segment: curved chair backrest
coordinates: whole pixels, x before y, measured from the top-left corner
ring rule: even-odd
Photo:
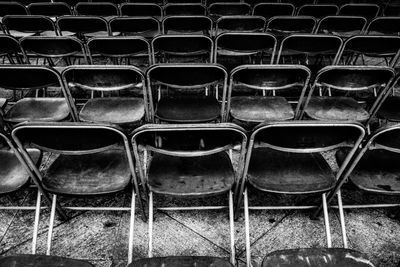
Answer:
[[[294,15],[295,9],[295,8],[292,4],[286,3],[259,3],[254,6],[253,11],[253,15],[262,16],[266,18],[267,20],[273,17],[278,16],[290,16]]]
[[[166,4],[176,4],[174,3],[183,4],[187,3],[192,4],[200,4],[204,1],[200,0],[166,0]]]
[[[378,17],[371,21],[366,30],[366,34],[377,35],[394,35],[399,36],[400,32],[400,17]]]
[[[265,18],[261,16],[223,16],[218,19],[216,23],[216,35],[225,32],[263,32],[265,28],[266,22]]]
[[[183,3],[181,4],[167,4],[164,8],[164,16],[178,15],[185,16],[195,16],[206,15],[206,7],[203,5],[199,3],[198,4],[192,3]]]
[[[128,267],[145,267],[149,266],[156,267],[170,267],[179,266],[183,265],[189,267],[209,267],[213,266],[226,267],[233,267],[229,261],[224,260],[220,258],[212,257],[197,257],[174,256],[170,257],[159,257],[140,259],[135,261],[128,265]]]
[[[340,9],[338,14],[340,15],[351,16],[362,16],[369,20],[373,19],[374,18],[378,15],[380,11],[380,7],[376,4],[344,4]]]
[[[311,16],[319,19],[328,16],[336,15],[338,13],[339,9],[337,5],[324,5],[318,4],[320,5],[308,4],[307,4],[300,7],[297,13],[297,15],[302,16]]]
[[[292,4],[297,8],[306,4],[314,4],[315,1],[313,0],[281,0],[282,3],[288,3]]]
[[[357,16],[328,16],[321,19],[318,24],[317,28],[315,32],[318,34],[333,34],[342,37],[349,37],[358,34],[362,34],[367,24],[367,20],[363,17]]]
[[[27,15],[29,14],[28,11],[25,6],[17,2],[0,2],[0,17],[2,17],[8,15]]]
[[[155,4],[160,6],[164,5],[164,0],[129,0],[126,2],[131,3],[148,4]]]
[[[63,2],[43,2],[39,3],[33,3],[28,6],[28,9],[31,15],[40,15],[54,17],[66,15],[72,15],[71,7],[67,4]]]
[[[105,17],[110,16],[117,16],[119,15],[119,11],[117,6],[116,5],[109,2],[80,2],[75,6],[75,10],[78,16],[79,15],[101,16]]]
[[[60,16],[56,22],[57,26],[60,31],[61,35],[72,33],[78,35],[82,34],[83,36],[88,35],[92,33],[103,32],[103,35],[109,35],[108,23],[105,19],[100,17],[94,16]]]
[[[215,3],[210,5],[208,9],[209,16],[213,16],[217,17],[221,16],[240,15],[249,15],[251,12],[251,8],[249,4],[243,3],[231,2],[233,3]]]
[[[152,38],[160,33],[160,22],[156,18],[152,17],[116,17],[109,21],[110,30],[113,35],[119,34],[125,36],[141,36],[147,38]]]
[[[39,15],[8,15],[3,18],[2,23],[6,28],[9,33],[13,33],[13,31],[31,33],[39,35],[43,32],[47,31],[52,33],[53,36],[57,35],[57,33],[54,22],[48,17]]]
[[[4,35],[0,35],[0,56],[16,55],[21,52],[21,48],[19,43],[17,39],[9,35],[8,35],[2,34]],[[10,63],[15,63],[14,59],[11,57],[9,57]]]
[[[0,258],[0,267],[15,266],[30,266],[34,267],[45,266],[58,266],[81,267],[93,267],[95,266],[86,261],[67,258],[55,256],[35,255],[18,255],[14,256],[7,256]]]
[[[281,1],[275,0],[246,0],[243,2],[250,4],[252,6],[254,6],[261,3],[278,3]]]
[[[267,32],[270,32],[278,36],[285,36],[296,33],[313,33],[317,23],[316,19],[312,17],[308,16],[277,16],[270,19],[267,24],[266,29]]]
[[[161,19],[163,15],[163,11],[161,7],[161,6],[158,5],[153,3],[125,3],[120,6],[120,12],[122,16],[131,16],[150,17],[154,17],[158,19]]]
[[[209,17],[205,16],[169,16],[164,18],[162,22],[163,34],[194,34],[201,33],[207,35],[211,35],[213,22]]]
[[[206,6],[208,7],[213,4],[216,3],[226,3],[224,2],[233,3],[237,3],[242,1],[240,0],[206,0],[205,3],[206,1]]]
[[[65,3],[72,7],[73,7],[80,2],[89,2],[89,0],[56,0],[52,1],[55,2],[59,3],[57,2]]]

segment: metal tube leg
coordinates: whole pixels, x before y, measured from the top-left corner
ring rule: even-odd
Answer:
[[[151,192],[149,192],[149,223],[148,221],[149,227],[149,237],[148,252],[148,256],[150,259],[153,255],[153,234],[153,193]]]
[[[232,191],[229,191],[229,211],[230,229],[230,233],[231,251],[231,261],[232,265],[235,265],[235,246],[234,227],[234,220],[233,193]]]
[[[35,213],[34,226],[32,244],[32,254],[34,254],[36,253],[36,249],[38,232],[40,216],[41,202],[41,194],[39,190],[38,189],[37,196]]]
[[[246,188],[243,194],[244,194],[244,209],[245,227],[245,233],[246,251],[246,267],[251,267],[251,258],[250,241],[250,237],[249,220],[249,216],[248,199],[247,190]]]
[[[130,224],[129,229],[128,254],[128,264],[130,264],[132,262],[133,258],[133,240],[134,230],[135,212],[135,201],[136,195],[133,188],[132,195],[131,205]]]
[[[344,248],[348,248],[348,244],[347,240],[345,224],[344,215],[343,205],[342,201],[341,192],[340,189],[337,193],[338,202],[339,212],[340,225],[341,225],[342,236],[343,244]]]
[[[46,255],[50,255],[51,247],[52,235],[54,224],[55,215],[56,207],[57,196],[55,195],[53,195],[51,210],[50,217],[49,227],[47,244],[47,248]]]
[[[332,247],[331,236],[330,229],[329,218],[327,204],[326,197],[326,193],[324,193],[323,195],[322,193],[323,209],[324,219],[326,235],[327,239],[327,247],[330,248]]]

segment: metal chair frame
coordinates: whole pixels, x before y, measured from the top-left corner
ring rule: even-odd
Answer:
[[[164,17],[171,16],[171,15],[176,16],[191,16],[195,15],[196,16],[205,15],[207,14],[207,10],[205,6],[203,4],[199,3],[169,3],[165,5],[163,9]],[[197,14],[197,12],[193,12],[195,14],[182,13],[178,13],[180,14],[173,12],[172,15],[168,9],[175,8],[173,7],[177,8],[181,7],[182,8],[186,7],[187,8],[192,8],[192,11],[197,8],[198,9],[200,10],[201,9],[203,10],[202,14]]]
[[[6,34],[1,34],[0,36],[0,40],[1,50],[4,50],[0,52],[0,57],[4,57],[3,58],[2,64],[6,64],[5,63],[6,58],[10,64],[14,64],[19,63],[17,64],[22,64],[23,62],[22,58],[20,57],[20,53],[22,53],[22,50],[19,41],[14,37],[10,35]],[[6,50],[5,44],[1,42],[4,40],[8,42],[14,46],[14,49]]]
[[[338,15],[346,15],[348,14],[343,14],[343,9],[345,9],[349,7],[357,7],[355,8],[363,7],[376,8],[376,13],[370,18],[372,19],[378,16],[380,9],[379,5],[375,4],[354,4],[348,3],[350,4],[345,4],[341,6],[339,10]],[[362,14],[358,13],[356,14],[362,16]]]
[[[100,16],[96,14],[82,13],[79,11],[80,7],[92,7],[90,8],[97,7],[104,7],[108,9],[107,11],[113,11],[112,13],[105,15],[100,15],[104,17],[109,16],[119,16],[120,14],[119,9],[116,4],[114,4],[110,2],[104,1],[106,2],[80,2],[74,7],[77,15],[83,15],[96,16]]]
[[[266,24],[266,20],[264,17],[260,16],[250,15],[252,16],[223,16],[219,18],[216,22],[215,27],[215,36],[217,36],[222,33],[227,32],[264,32]],[[243,22],[239,24],[243,27],[244,26],[245,26],[246,21],[256,21],[262,24],[262,27],[250,29],[248,30],[243,29],[231,30],[225,30],[220,28],[220,24],[224,22],[225,20],[236,21],[236,23]]]
[[[383,17],[377,17],[372,20],[368,25],[366,29],[366,34],[371,34],[371,30],[373,35],[378,35],[377,30],[381,29],[378,32],[384,35],[394,35],[398,36],[400,32],[400,27],[396,26],[400,24],[400,18],[398,17],[390,17],[387,16]],[[379,28],[379,22],[380,23],[381,23],[386,21],[391,25],[388,27],[394,27],[391,29],[385,29],[385,25],[380,25],[380,26],[384,28]],[[397,27],[397,32],[388,32],[388,30],[392,30]],[[378,27],[377,29],[374,29],[374,27]]]
[[[40,12],[37,10],[34,9],[41,8],[46,8],[50,9],[51,7],[61,7],[65,9],[65,11],[69,10],[63,14],[60,15],[71,15],[72,15],[72,11],[71,7],[67,4],[63,2],[39,2],[37,3],[32,3],[28,5],[28,11],[33,15],[43,15],[52,17],[52,16],[56,17],[61,16],[59,15],[54,13],[50,12],[50,10],[48,12],[44,12],[43,10]]]
[[[6,33],[12,35],[12,32],[9,31],[14,31],[21,32],[19,31],[23,29],[14,29],[7,25],[7,20],[20,20],[18,24],[22,24],[24,19],[28,19],[33,20],[31,19],[39,20],[43,23],[47,23],[49,28],[49,29],[44,30],[46,31],[54,33],[54,36],[58,36],[58,33],[57,28],[54,22],[48,16],[36,15],[7,15],[3,17],[2,22],[3,25],[5,29]],[[33,25],[28,25],[28,27],[25,32],[36,34],[41,32],[37,31],[36,32],[37,28],[35,31],[30,30],[29,27]]]
[[[323,17],[330,15],[335,15],[339,12],[339,8],[337,5],[323,4],[306,4],[304,5],[303,5],[298,9],[297,14],[299,16],[304,16],[302,15],[308,16],[312,15],[310,16],[317,17],[312,14],[303,14],[304,10],[309,9],[314,9],[314,11],[318,8],[333,9],[331,10],[335,9],[337,11],[333,14],[331,14],[320,16],[319,16],[320,18]]]
[[[163,34],[168,34],[169,30],[175,31],[173,30],[177,31],[179,29],[169,29],[167,24],[168,24],[169,21],[177,21],[181,20],[184,23],[185,20],[192,20],[199,19],[206,21],[209,26],[209,27],[202,29],[204,35],[211,36],[213,31],[213,21],[207,16],[167,16],[169,17],[165,17],[162,21],[162,24]],[[179,31],[179,34],[192,34],[192,33],[188,28],[187,32],[182,30],[183,31]],[[187,24],[183,24],[184,25],[182,26],[187,26]]]
[[[109,25],[110,31],[112,36],[122,35],[123,36],[142,36],[146,38],[151,39],[161,33],[161,28],[160,23],[156,18],[152,17],[138,17],[140,16],[134,17],[127,17],[123,16],[121,17],[116,17],[112,19],[109,21]],[[143,31],[138,32],[124,32],[117,28],[117,30],[114,24],[118,22],[131,22],[140,21],[140,20],[144,21],[146,20],[150,22],[150,21],[157,26],[156,32],[152,36],[148,36],[144,33],[151,31],[151,29],[139,29]],[[133,33],[133,35],[129,34]]]
[[[60,32],[60,35],[63,36],[63,31],[69,31],[64,28],[65,27],[60,27],[60,22],[67,20],[73,21],[74,20],[82,20],[82,24],[86,20],[96,20],[100,23],[103,24],[104,29],[100,29],[105,32],[106,32],[107,36],[111,35],[108,22],[103,18],[98,16],[80,16],[76,15],[74,16],[62,16],[57,18],[56,25]],[[89,33],[89,37],[91,32],[85,32],[87,31],[82,32],[78,30],[74,31],[73,32],[74,35],[78,35],[78,38],[81,37],[84,39],[87,38],[87,34]]]
[[[275,2],[277,3],[259,3],[255,5],[252,11],[252,15],[256,15],[265,17],[268,20],[273,17],[278,16],[293,16],[295,13],[295,9],[296,9],[293,4],[287,3],[281,3]],[[260,12],[257,12],[257,10],[262,8],[263,7],[286,7],[291,9],[291,12],[288,14],[273,14],[272,16],[268,17],[262,16],[264,15]],[[281,11],[280,13],[282,13]]]
[[[316,34],[321,34],[325,33],[326,35],[326,32],[322,32],[324,29],[324,23],[326,23],[330,21],[348,20],[353,19],[353,20],[358,19],[361,21],[363,21],[363,25],[359,30],[358,34],[363,34],[367,25],[367,21],[364,17],[350,16],[327,16],[318,21],[317,27],[315,31]],[[346,38],[351,36],[355,34],[351,33],[348,34],[350,35],[340,34],[342,32],[338,32],[334,33],[331,33],[337,35],[343,38]],[[353,25],[348,25],[351,26]]]
[[[161,6],[157,4],[151,3],[135,3],[127,2],[129,3],[124,3],[120,5],[120,12],[121,16],[130,16],[135,17],[135,15],[133,15],[128,12],[124,11],[124,9],[126,9],[130,7],[134,9],[135,7],[139,7],[143,8],[147,6],[147,7],[155,9],[159,12],[159,16],[153,16],[159,20],[162,20],[163,16],[163,10]],[[152,15],[145,14],[147,15],[140,14],[139,17],[148,16],[152,16]]]

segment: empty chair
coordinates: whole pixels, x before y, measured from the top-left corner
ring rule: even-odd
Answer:
[[[257,192],[308,197],[313,196],[321,199],[317,204],[322,203],[323,210],[327,247],[331,247],[332,243],[329,222],[326,194],[334,188],[337,180],[341,176],[365,135],[365,129],[359,124],[353,123],[299,121],[277,122],[260,124],[254,131],[249,139],[248,151],[246,157],[242,184],[236,208],[238,216],[242,194],[244,199],[244,210],[246,241],[246,254],[247,266],[251,266],[250,235],[249,210],[294,209],[312,209],[319,206],[309,206],[295,204],[282,206],[270,205],[271,201],[264,201],[263,205],[250,205],[248,196]],[[340,147],[351,147],[344,161],[338,164],[338,170],[334,170],[322,154],[327,152],[331,153]],[[308,261],[305,266],[309,266],[312,262]],[[288,266],[302,266],[297,264]]]
[[[213,43],[211,38],[207,36],[201,35],[162,35],[154,38],[151,43],[151,46],[153,54],[153,63],[182,63],[189,62],[187,63],[195,62],[197,63],[206,62],[212,63]]]
[[[93,198],[112,194],[126,190],[133,193],[127,194],[131,197],[130,204],[126,207],[109,207],[109,205],[92,207],[74,207],[75,210],[89,210],[104,211],[117,210],[130,212],[128,254],[128,260],[132,260],[133,242],[133,232],[135,212],[135,198],[138,188],[132,156],[128,140],[119,127],[103,124],[66,122],[66,123],[30,123],[21,124],[13,130],[12,135],[19,148],[41,182],[45,191],[53,195],[49,224],[47,247],[46,254],[50,256],[52,242],[53,230],[57,205],[60,210],[64,210],[57,200],[61,195],[61,200],[77,198]],[[57,157],[48,166],[46,173],[42,174],[25,151],[31,146],[40,147],[42,151],[54,153]],[[140,197],[138,201],[141,206]]]
[[[205,3],[207,7],[208,7],[213,4],[216,3],[238,3],[243,1],[240,0],[206,0]]]
[[[8,15],[28,15],[28,11],[25,6],[17,2],[0,2],[0,18],[5,16]]]
[[[133,261],[128,267],[146,267],[150,265],[170,267],[175,266],[179,266],[183,264],[190,264],[190,266],[209,267],[213,266],[228,267],[232,267],[231,263],[221,258],[204,256],[171,256],[167,257],[162,257],[144,258]]]
[[[121,4],[120,9],[121,16],[144,17],[153,17],[157,19],[162,20],[161,19],[163,15],[163,11],[161,7],[159,5],[150,3],[146,4],[147,3],[125,3]]]
[[[293,16],[295,17],[287,16],[278,16],[270,19],[267,24],[266,31],[271,33],[275,35],[278,39],[278,40],[286,36],[296,33],[313,33],[317,23],[315,18],[308,16]]]
[[[79,3],[80,2],[89,2],[89,0],[53,0],[53,2],[59,2],[64,3],[72,7]]]
[[[15,255],[11,256],[5,256],[0,258],[0,266],[4,267],[11,266],[29,266],[33,267],[50,266],[58,266],[81,267],[93,267],[95,266],[86,261],[73,259],[69,258],[55,256],[37,255]]]
[[[72,15],[71,7],[65,3],[63,2],[43,2],[39,3],[33,3],[28,6],[28,9],[31,15],[40,15],[52,17],[56,17],[66,15]]]
[[[254,124],[266,121],[278,121],[298,119],[300,115],[300,108],[303,102],[311,74],[309,69],[300,65],[243,65],[236,68],[231,72],[227,100],[227,116],[240,123],[245,123]]]
[[[298,11],[297,15],[302,16],[310,16],[314,17],[318,19],[328,16],[336,15],[338,13],[339,9],[337,5],[320,5],[308,4],[300,7]]]
[[[241,15],[250,15],[251,11],[251,6],[245,3],[237,3],[233,2],[231,3],[215,3],[210,5],[208,9],[209,16],[216,19],[222,16]]]
[[[319,71],[311,88],[307,99],[304,105],[304,112],[307,117],[317,120],[352,121],[356,121],[368,124],[379,102],[387,91],[394,76],[394,71],[392,68],[380,66],[328,66]]]
[[[262,16],[268,20],[269,19],[276,16],[290,16],[294,15],[295,9],[295,8],[292,4],[284,3],[259,3],[254,6],[253,11],[253,15],[260,16]]]
[[[100,36],[109,36],[108,22],[103,18],[94,16],[62,16],[57,19],[56,23],[61,35],[65,36],[69,36],[74,35],[83,40],[89,37]]]
[[[83,64],[88,64],[83,44],[80,40],[74,37],[70,36],[44,37],[40,36],[29,36],[21,39],[20,42],[26,62],[31,64],[42,65],[48,65],[54,67],[61,67],[78,63],[82,60]]]
[[[7,61],[9,64],[13,64],[17,63],[21,64],[22,63],[21,54],[21,49],[18,40],[13,37],[9,35],[0,35],[0,56],[3,60],[2,59],[2,64],[5,64]]]
[[[397,76],[397,79],[392,83],[392,87],[383,98],[379,103],[376,108],[376,114],[378,118],[384,120],[392,122],[399,122],[400,120],[400,111],[399,106],[400,102],[400,98],[397,93],[397,88],[398,88],[400,84],[400,80]]]
[[[123,3],[124,3],[128,2],[124,0],[110,0],[106,1],[102,0],[92,0],[90,1],[95,3],[98,2],[102,2],[111,3],[115,5],[119,5]],[[85,1],[80,1],[83,2],[87,2]]]
[[[75,7],[75,12],[79,15],[99,16],[106,17],[118,16],[119,12],[118,8],[116,5],[109,2],[79,2]]]
[[[156,125],[145,125],[133,132],[132,143],[135,155],[150,152],[151,156],[148,168],[143,168],[143,164],[138,157],[136,165],[140,167],[139,173],[148,190],[149,206],[149,257],[153,257],[153,223],[154,211],[164,207],[157,207],[154,199],[158,196],[167,196],[180,199],[185,198],[201,198],[205,199],[216,196],[227,197],[230,232],[230,263],[235,264],[233,196],[240,172],[234,169],[230,158],[227,152],[235,146],[239,148],[240,159],[238,163],[240,170],[243,165],[243,158],[247,139],[243,129],[233,124],[224,124]],[[198,260],[193,261],[186,260],[184,264],[177,260],[170,265],[168,260],[162,262],[162,266],[191,266],[192,261],[196,266],[227,266],[223,261],[215,260]],[[200,207],[190,207],[194,209],[226,209],[226,206],[220,208],[210,205],[204,205]],[[174,210],[186,209],[182,207],[174,207]],[[157,259],[150,264],[157,266]]]
[[[207,122],[222,120],[224,113],[227,85],[227,73],[225,69],[219,65],[209,64],[165,64],[161,65],[155,65],[148,70],[146,75],[149,88],[150,111],[158,121],[182,123]],[[222,101],[220,105],[220,103],[217,98],[220,94]]]
[[[204,5],[200,4],[190,4],[186,3],[184,4],[167,4],[164,8],[164,15],[167,16],[175,15],[188,16],[193,16],[206,15],[206,8]]]
[[[379,65],[396,66],[400,53],[400,36],[363,35],[359,36],[354,36],[348,39],[344,44],[340,54],[338,63],[346,65]]]
[[[276,45],[277,41],[273,35],[266,33],[223,33],[216,37],[214,56],[214,62],[224,65],[230,72],[234,67],[245,64],[272,64],[273,62],[276,49]]]
[[[164,5],[164,0],[129,0],[126,2],[131,3],[148,4],[155,4],[160,6]]]
[[[63,85],[59,74],[54,70],[48,67],[42,66],[20,65],[4,65],[0,67],[0,86],[1,90],[9,90],[17,92],[22,92],[20,99],[14,99],[11,108],[5,113],[4,118],[5,122],[12,124],[27,121],[61,121],[69,117],[70,111],[67,100],[64,96]],[[49,87],[53,87],[47,93],[43,90]],[[42,90],[43,97],[39,97]]]
[[[291,249],[275,251],[266,255],[263,260],[262,267],[288,266],[301,266],[305,265],[311,267],[346,266],[375,267],[368,259],[366,255],[354,250],[342,248],[302,248],[300,249]]]
[[[71,66],[62,71],[62,79],[67,86],[69,101],[75,104],[73,107],[75,120],[87,122],[111,123],[129,127],[135,126],[148,119],[149,115],[147,104],[147,93],[145,87],[144,76],[138,68],[131,66]]]
[[[205,16],[169,16],[164,18],[162,22],[163,34],[198,34],[211,35],[213,26],[213,22],[209,17]]]
[[[321,19],[318,24],[317,28],[315,32],[318,34],[331,34],[339,36],[343,38],[346,38],[354,35],[358,35],[362,34],[367,24],[367,20],[363,17],[355,16],[328,16]]]
[[[400,34],[400,17],[378,17],[376,18],[370,22],[366,30],[366,34],[373,35],[394,35],[399,36]]]
[[[18,38],[22,37],[35,35],[44,36],[56,36],[57,34],[54,22],[48,17],[39,15],[8,15],[2,18],[2,22],[6,29],[6,32],[11,35]]]
[[[254,6],[261,3],[277,3],[281,1],[275,0],[246,0],[243,2],[250,4],[252,6]]]
[[[161,30],[160,29],[160,24],[158,20],[152,17],[117,17],[110,20],[109,23],[111,35],[115,36],[119,35],[124,36],[139,36],[144,37],[150,39],[159,34]]]
[[[216,23],[216,35],[225,32],[263,32],[265,28],[266,22],[265,18],[260,16],[223,16],[218,19]]]
[[[314,4],[314,0],[281,0],[282,3],[288,3],[293,4],[296,8],[300,7],[304,5],[310,5]]]
[[[88,52],[91,62],[91,64],[110,64],[121,65],[119,64],[133,65],[142,69],[147,68],[151,63],[151,52],[149,43],[145,38],[137,36],[135,37],[127,37],[95,37],[90,39],[87,44]]]
[[[341,7],[338,14],[340,15],[349,16],[360,16],[364,17],[368,20],[370,20],[378,16],[380,9],[378,5],[374,4],[346,4],[342,6]]]

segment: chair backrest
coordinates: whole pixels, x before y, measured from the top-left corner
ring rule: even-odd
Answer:
[[[292,4],[297,8],[306,4],[314,4],[315,1],[313,0],[281,0],[282,3],[288,3]]]
[[[14,31],[30,33],[34,33],[39,35],[43,32],[47,31],[48,32],[52,32],[54,36],[57,34],[54,22],[48,17],[39,15],[8,15],[3,18],[2,23],[6,28],[8,32],[12,34]]]
[[[210,16],[220,17],[220,16],[241,15],[250,15],[251,11],[251,8],[249,4],[243,3],[231,2],[233,3],[215,3],[210,5],[208,9],[208,12]]]
[[[281,1],[277,0],[245,0],[244,2],[249,4],[254,7],[256,5],[262,3],[278,3]]]
[[[278,36],[285,36],[296,33],[313,33],[317,23],[316,19],[312,17],[308,16],[277,16],[270,19],[267,24],[266,29],[267,32],[270,32]]]
[[[84,35],[82,36],[89,35],[92,33],[102,32],[106,35],[109,35],[108,23],[105,19],[100,17],[94,16],[60,16],[56,22],[57,26],[60,31],[61,35],[68,34],[68,32],[79,35]]]
[[[156,4],[152,3],[122,3],[120,7],[120,12],[122,16],[131,16],[150,17],[154,17],[158,19],[162,19],[163,13],[162,7]]]
[[[0,17],[3,17],[7,15],[27,15],[29,14],[28,11],[25,6],[17,2],[0,2]]]
[[[337,5],[331,5],[311,4],[308,4],[301,6],[298,11],[297,15],[302,16],[311,16],[319,19],[328,16],[336,15],[338,13],[339,9]]]
[[[93,267],[95,266],[86,261],[67,258],[55,256],[37,255],[16,255],[14,256],[5,256],[0,259],[0,266],[4,267],[7,266],[25,266],[30,265],[34,262],[36,266],[54,266],[54,265],[74,267]]]
[[[166,62],[178,63],[185,59],[181,57],[191,58],[193,57],[200,56],[201,57],[200,61],[212,62],[213,42],[211,38],[207,36],[201,35],[161,35],[156,37],[152,40],[151,44],[153,55],[153,62],[157,63],[161,61]]]
[[[65,3],[72,7],[73,7],[80,2],[89,2],[89,0],[53,0],[53,2],[58,2]]]
[[[380,8],[378,5],[374,4],[346,4],[342,6],[341,7],[338,14],[340,15],[351,16],[360,16],[364,17],[368,20],[370,20],[374,18],[379,15]]]
[[[363,17],[357,16],[328,16],[321,19],[318,24],[317,28],[315,32],[318,34],[333,34],[342,37],[348,37],[359,34],[362,34],[367,24],[367,20]]]
[[[118,8],[115,4],[108,2],[80,2],[75,6],[75,10],[78,15],[102,16],[118,16],[119,12]]]
[[[164,16],[178,15],[185,16],[195,16],[206,15],[206,7],[203,5],[199,3],[198,4],[194,3],[184,3],[178,4],[172,3],[174,4],[167,4],[164,8]]]
[[[114,35],[118,34],[124,36],[141,36],[147,38],[152,38],[160,33],[160,22],[156,18],[150,17],[117,17],[110,20],[109,23],[111,33]]]
[[[366,30],[366,34],[375,35],[394,35],[399,36],[400,34],[400,17],[377,17],[370,22]]]
[[[213,22],[209,17],[205,16],[168,16],[163,19],[162,23],[163,33],[166,34],[200,34],[211,35]]]
[[[264,16],[267,20],[273,17],[278,16],[290,16],[294,15],[295,9],[295,8],[292,4],[286,3],[259,3],[254,6],[253,11],[253,15]]]
[[[131,3],[148,4],[155,4],[160,6],[164,5],[164,0],[129,0],[126,2]]]
[[[31,15],[41,15],[53,17],[61,16],[66,15],[72,15],[71,7],[67,4],[63,2],[43,2],[39,3],[33,3],[28,6],[28,9]]]
[[[216,3],[234,3],[243,2],[240,0],[206,0],[205,3],[206,1],[206,6],[208,7],[213,4]]]
[[[201,0],[167,0],[166,3],[167,4],[173,4],[177,3],[182,4],[188,3],[193,4],[200,4],[204,2]]]
[[[225,32],[263,32],[265,28],[266,22],[265,18],[261,16],[223,16],[218,19],[216,23],[216,35]]]
[[[1,36],[0,34],[0,55],[3,56],[10,55],[14,55],[22,51],[19,43],[17,39],[9,35],[2,34]],[[13,63],[15,62],[11,62],[9,63]]]

